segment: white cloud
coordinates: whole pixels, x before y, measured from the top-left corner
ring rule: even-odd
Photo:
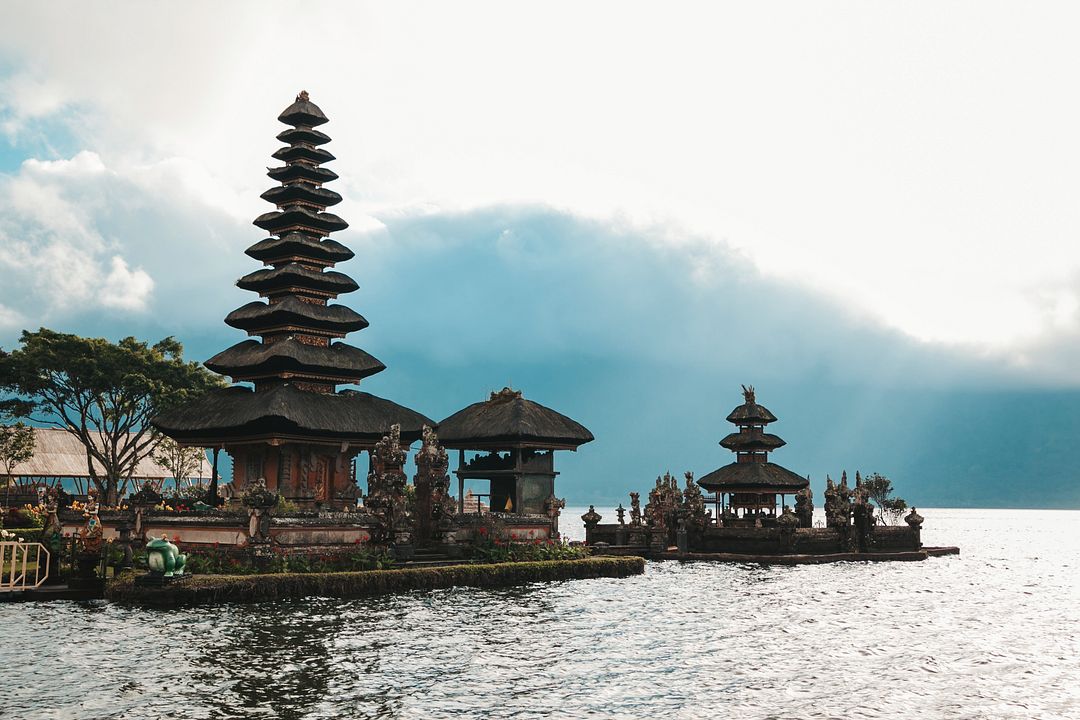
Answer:
[[[100,301],[103,306],[128,310],[144,310],[154,285],[152,278],[140,268],[130,270],[126,262],[119,256],[113,256],[111,262],[111,269],[108,275],[104,280],[100,295]]]
[[[836,297],[849,311],[902,330],[917,339],[1015,358],[1077,322],[1070,304],[1080,266],[1080,175],[1080,99],[1063,91],[1080,72],[1072,31],[1080,14],[1076,5],[1019,6],[951,3],[928,8],[907,3],[758,5],[738,3],[663,6],[619,2],[538,6],[321,3],[306,9],[309,24],[321,28],[316,53],[279,52],[295,42],[295,9],[285,4],[229,3],[208,26],[198,4],[183,14],[149,4],[112,8],[24,4],[9,11],[0,51],[17,70],[4,86],[6,111],[29,133],[33,119],[80,107],[70,129],[107,167],[170,202],[208,208],[244,224],[264,209],[256,196],[270,184],[261,171],[275,147],[276,114],[302,86],[328,112],[344,216],[358,227],[376,226],[370,217],[424,207],[452,211],[505,203],[542,202],[583,216],[678,228],[736,248],[766,274]],[[39,189],[32,201],[54,210],[45,222],[56,232],[86,228],[85,212]],[[99,263],[115,254],[104,235],[79,240]],[[695,281],[709,281],[705,261],[694,269]],[[50,170],[24,167],[27,176]]]
[[[24,321],[23,317],[16,311],[10,308],[0,304],[0,328],[7,329],[13,329],[19,327]]]
[[[154,282],[142,268],[131,270],[117,250],[119,245],[102,234],[104,220],[116,205],[116,190],[135,192],[109,172],[98,155],[84,150],[69,159],[51,161],[27,160],[14,176],[0,176],[0,245],[5,250],[0,257],[8,281],[0,291],[0,298],[11,315],[1,325],[8,326],[27,318],[36,325],[65,314],[111,308],[129,311],[145,311]]]

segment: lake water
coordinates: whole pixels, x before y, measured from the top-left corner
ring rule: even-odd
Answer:
[[[1079,718],[1080,709],[1080,513],[1067,511],[921,510],[927,545],[961,545],[963,555],[912,563],[849,563],[795,568],[650,562],[644,576],[621,580],[576,581],[497,591],[465,589],[350,601],[319,599],[165,612],[122,608],[103,603],[0,604],[0,718],[538,718]],[[565,526],[576,532],[581,510],[567,509]]]

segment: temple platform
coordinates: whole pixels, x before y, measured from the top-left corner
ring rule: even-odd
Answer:
[[[960,549],[954,546],[936,547],[926,547],[916,550],[885,552],[852,552],[809,554],[759,554],[735,553],[680,552],[673,548],[662,551],[653,550],[639,546],[610,546],[601,549],[605,555],[628,556],[640,556],[650,560],[671,560],[687,562],[718,562],[742,564],[796,565],[833,563],[838,562],[888,562],[921,561],[929,558],[960,554]]]

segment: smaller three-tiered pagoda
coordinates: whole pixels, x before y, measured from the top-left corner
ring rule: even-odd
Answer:
[[[809,486],[808,479],[769,461],[769,453],[785,445],[785,441],[776,435],[765,432],[765,427],[778,419],[767,409],[757,403],[754,388],[743,386],[744,403],[736,408],[728,415],[727,420],[738,427],[738,431],[728,435],[719,442],[721,446],[735,453],[736,461],[711,472],[699,479],[698,484],[707,490],[716,493],[721,517],[745,515],[749,513],[775,515],[779,504],[782,509],[786,495],[792,495]]]

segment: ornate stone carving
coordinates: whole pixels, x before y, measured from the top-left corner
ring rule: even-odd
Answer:
[[[407,478],[402,470],[407,454],[400,444],[400,425],[393,424],[389,433],[378,442],[372,452],[372,471],[368,476],[368,495],[366,506],[376,520],[373,536],[376,541],[396,545],[408,545],[411,541],[411,530],[406,499]]]
[[[249,518],[248,534],[250,545],[254,546],[270,542],[270,518],[271,510],[277,503],[279,498],[278,494],[270,491],[266,486],[265,479],[260,477],[256,480],[247,484],[247,488],[242,496],[242,504],[248,508]]]
[[[682,493],[683,509],[687,518],[687,527],[691,533],[701,532],[708,524],[710,517],[700,488],[694,480],[693,472],[687,471],[684,475],[686,482],[685,487]]]
[[[827,485],[825,493],[825,503],[827,526],[834,528],[846,528],[850,526],[851,520],[851,503],[853,492],[848,485],[846,471],[844,471],[839,485],[834,484],[831,478],[827,478]]]
[[[814,509],[812,489],[808,486],[796,492],[795,497],[795,507],[794,512],[799,522],[800,527],[809,528],[813,526],[813,511]]]
[[[416,492],[416,524],[418,544],[423,545],[431,541],[444,541],[453,532],[453,517],[456,511],[456,506],[450,492],[449,460],[445,449],[439,444],[437,435],[431,428],[424,426],[422,430],[422,444],[415,457],[417,472],[413,479]]]
[[[581,520],[585,523],[586,544],[591,544],[593,540],[593,535],[596,528],[602,518],[602,516],[596,512],[594,506],[590,505],[588,511],[581,516]]]
[[[560,536],[558,525],[559,518],[561,514],[561,510],[566,506],[565,500],[558,498],[553,494],[546,499],[544,504],[545,512],[551,521],[551,537],[558,540]]]
[[[253,482],[250,482],[242,496],[242,502],[244,506],[251,508],[266,509],[271,508],[277,504],[279,498],[278,494],[271,491],[267,488],[265,479],[260,477]]]
[[[631,492],[630,495],[631,502],[630,517],[631,518],[630,523],[633,526],[638,526],[642,525],[642,515],[640,503],[640,494],[637,492]]]

